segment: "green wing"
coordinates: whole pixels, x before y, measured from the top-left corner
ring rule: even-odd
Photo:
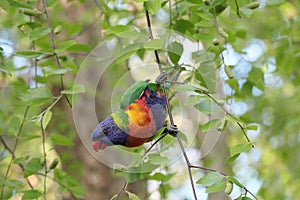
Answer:
[[[116,112],[111,114],[112,117],[115,124],[122,130],[126,132],[130,131],[129,130],[128,123],[128,116],[125,112],[124,110],[120,109]]]
[[[139,98],[142,93],[148,85],[149,80],[142,80],[144,81],[139,81],[135,83],[130,87],[127,90],[123,95],[121,98],[120,104],[120,108],[124,109],[125,108],[132,103],[137,99]]]

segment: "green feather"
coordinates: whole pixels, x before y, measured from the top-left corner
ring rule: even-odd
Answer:
[[[111,115],[113,119],[115,124],[122,130],[126,132],[130,131],[129,130],[128,123],[128,115],[123,111],[125,110],[120,109],[116,112],[111,114]]]
[[[121,98],[120,105],[120,106],[123,110],[125,108],[132,103],[137,99],[139,98],[142,93],[148,85],[149,80],[142,80],[144,81],[139,81],[137,82],[127,89],[127,91],[125,92]]]

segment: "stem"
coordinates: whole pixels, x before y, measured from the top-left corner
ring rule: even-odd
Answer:
[[[56,64],[60,70],[62,68],[61,64],[59,60],[59,58],[56,52],[55,53],[56,47],[56,46],[54,38],[54,32],[49,15],[46,4],[45,0],[42,0],[42,1],[44,12],[45,13],[48,24],[51,30],[50,35],[51,40],[51,44],[53,52],[55,58]],[[64,90],[64,85],[63,76],[62,74],[60,75],[61,89]],[[72,108],[72,105],[66,94],[65,93],[65,98],[70,107]]]
[[[19,128],[18,133],[16,137],[15,143],[12,150],[10,151],[12,155],[12,157],[10,161],[4,177],[4,181],[2,182],[5,182],[6,181],[12,165],[13,161],[15,158],[15,153],[22,131],[25,121],[26,118],[28,113],[29,107],[30,106],[27,106],[23,115],[23,118]],[[1,189],[0,199],[3,199],[4,189],[4,185],[2,185],[2,191]]]
[[[122,192],[125,191],[126,188],[128,184],[129,183],[125,181],[125,182],[122,187],[121,189],[114,200],[118,200]]]
[[[43,125],[43,121],[44,115],[43,113],[41,120],[40,125],[42,133],[42,143],[43,153],[44,161],[43,159],[44,171],[44,175],[43,190],[43,194],[44,200],[46,200],[46,193],[47,175],[48,171],[47,170],[47,157],[45,145],[45,139],[46,139],[45,135],[45,131]]]
[[[193,193],[194,197],[195,200],[197,200],[197,197],[194,184],[191,170],[191,165],[185,150],[183,145],[181,139],[177,133],[176,137],[180,146],[182,152],[184,156],[188,169],[189,177],[192,188]]]
[[[148,31],[150,40],[153,40],[154,39],[153,36],[151,24],[150,18],[148,10],[145,10],[146,17],[147,21]],[[163,71],[160,61],[157,50],[154,50],[155,55],[157,63],[159,68],[160,74],[164,73],[163,72]]]

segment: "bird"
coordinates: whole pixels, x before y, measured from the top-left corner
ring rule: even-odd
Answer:
[[[152,139],[160,129],[164,127],[167,115],[166,108],[167,101],[163,86],[164,85],[149,82],[149,80],[143,80],[137,82],[130,87],[128,89],[121,98],[120,107],[117,111],[111,114],[97,125],[92,134],[91,139],[93,143],[93,149],[97,152],[104,149],[108,146],[117,145],[128,147],[136,147],[152,140]]]

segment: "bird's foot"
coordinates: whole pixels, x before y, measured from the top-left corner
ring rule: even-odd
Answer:
[[[164,84],[165,81],[167,81],[168,75],[167,73],[163,73],[159,75],[158,76],[156,79],[156,83],[159,84]]]
[[[171,126],[166,126],[165,131],[166,132],[174,137],[176,137],[178,132],[179,132],[179,131],[176,125],[169,125]]]

